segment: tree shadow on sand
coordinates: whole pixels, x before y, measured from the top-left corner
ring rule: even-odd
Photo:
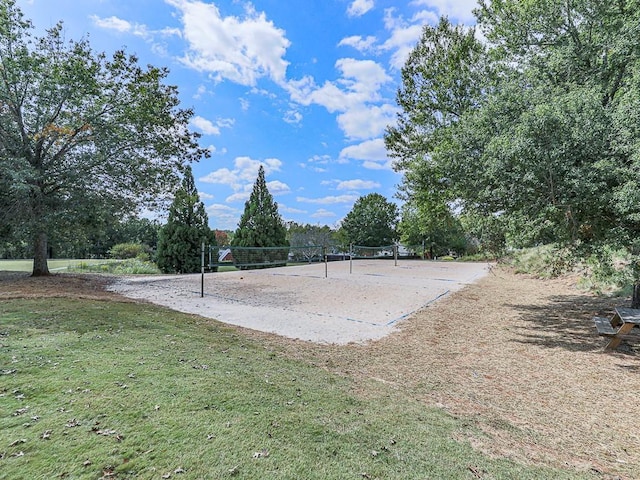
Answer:
[[[520,337],[519,342],[549,348],[562,348],[572,351],[594,351],[601,350],[607,344],[607,338],[599,335],[594,325],[593,317],[598,316],[610,318],[613,314],[615,306],[626,305],[630,302],[625,298],[609,298],[589,297],[578,295],[550,296],[544,305],[529,305],[515,304],[509,305],[520,312],[522,318],[528,325],[519,328]],[[640,357],[640,336],[638,329],[634,329],[631,334],[626,337],[616,351],[617,353]]]

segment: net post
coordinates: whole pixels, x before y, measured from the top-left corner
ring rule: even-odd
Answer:
[[[394,259],[394,266],[397,266],[398,264],[398,247],[397,245],[393,245]]]
[[[350,274],[352,273],[352,269],[353,261],[352,263],[353,257],[353,244],[350,244],[350,249],[349,253],[350,261]]]
[[[328,259],[327,248],[328,247],[324,246],[322,248],[325,266],[325,278],[329,277],[328,276]]]
[[[205,297],[204,296],[204,284],[205,262],[205,243],[204,241],[202,242],[201,251],[201,298]]]

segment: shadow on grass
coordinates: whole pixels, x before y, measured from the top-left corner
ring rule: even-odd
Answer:
[[[613,314],[615,307],[628,303],[627,299],[621,298],[588,297],[579,295],[551,296],[544,305],[529,305],[515,304],[509,305],[521,312],[521,318],[530,325],[521,328],[519,342],[549,348],[563,348],[574,352],[601,350],[606,345],[607,337],[599,336],[593,322],[593,317],[598,316],[610,318]],[[634,332],[627,337],[616,351],[623,354],[640,357],[640,336]]]

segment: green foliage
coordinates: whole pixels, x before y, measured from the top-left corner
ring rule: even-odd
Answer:
[[[122,259],[126,259],[137,258],[149,260],[149,252],[150,250],[148,246],[137,243],[121,243],[113,246],[109,251],[109,255],[111,258]]]
[[[398,207],[378,193],[372,193],[361,197],[356,201],[352,209],[343,219],[340,229],[344,240],[347,245],[350,243],[355,245],[372,247],[377,246],[385,246],[393,244],[399,238],[396,229],[398,221]]]
[[[146,259],[144,255],[138,257],[122,260],[99,263],[83,261],[75,262],[71,265],[67,267],[67,271],[71,272],[94,273],[101,273],[119,275],[129,275],[140,274],[149,275],[161,273],[156,264]]]
[[[440,256],[452,250],[462,254],[470,248],[459,218],[455,216],[447,206],[441,204],[431,209],[427,207],[427,203],[418,202],[413,199],[403,205],[401,211],[401,219],[398,225],[398,230],[401,242],[405,245],[424,245],[426,252],[436,256]]]
[[[34,246],[34,275],[47,274],[47,245],[49,238],[75,237],[104,229],[113,217],[125,218],[143,204],[151,206],[177,187],[177,173],[183,164],[209,154],[197,144],[197,134],[189,132],[188,126],[193,111],[180,109],[177,88],[163,84],[169,71],[151,66],[141,68],[135,56],[117,50],[109,60],[105,54],[93,51],[87,40],[66,41],[62,24],[57,24],[40,37],[33,36],[33,27],[12,0],[1,0],[0,6],[0,105],[12,107],[0,109],[0,224],[14,225],[21,238]]]
[[[181,187],[177,191],[170,208],[167,224],[160,231],[156,261],[160,269],[165,273],[196,273],[201,271],[202,262],[201,255],[203,242],[207,245],[216,245],[214,232],[208,227],[208,218],[203,204],[200,200],[195,184],[192,172],[190,167],[186,167]]]
[[[510,252],[507,261],[515,268],[518,273],[525,273],[534,275],[540,278],[553,278],[573,272],[580,271],[580,261],[574,249],[556,245],[546,245],[544,246],[527,248]]]
[[[606,243],[632,250],[630,241],[640,236],[640,102],[640,51],[636,35],[640,12],[640,4],[635,1],[605,2],[546,0],[497,0],[481,1],[477,10],[478,26],[488,41],[482,44],[475,39],[474,30],[452,25],[444,18],[436,27],[425,26],[422,37],[402,69],[403,84],[398,91],[399,115],[397,125],[388,129],[384,139],[397,171],[404,173],[400,192],[424,221],[435,222],[443,205],[456,204],[471,237],[479,240],[483,249],[517,248],[554,243],[578,246],[588,255],[585,245]],[[553,271],[564,269],[558,264]]]
[[[266,183],[263,165],[259,167],[258,175],[249,199],[245,204],[245,208],[231,242],[232,252],[233,257],[242,263],[251,264],[241,268],[259,268],[258,263],[265,263],[265,266],[277,266],[286,264],[289,244],[286,227],[278,211],[278,206],[269,192]],[[288,247],[261,251],[255,250],[253,254],[247,251],[234,250],[234,247]],[[241,256],[245,260],[240,260]]]
[[[309,224],[301,225],[294,222],[289,222],[287,226],[287,233],[291,248],[291,252],[295,261],[305,261],[310,262],[316,260],[321,260],[324,247],[329,252],[336,243],[335,236],[335,232],[328,226],[311,225]]]

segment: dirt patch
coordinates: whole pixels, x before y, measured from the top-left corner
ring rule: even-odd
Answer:
[[[123,297],[107,290],[108,286],[114,282],[114,277],[102,275],[80,274],[54,274],[44,277],[31,277],[28,273],[0,271],[0,301],[4,300],[22,298],[35,298],[52,297],[115,300],[123,301]]]
[[[640,414],[640,338],[634,335],[615,353],[601,353],[606,339],[597,335],[591,319],[594,315],[609,316],[615,306],[628,300],[599,298],[576,290],[574,279],[540,280],[495,267],[490,275],[420,310],[402,322],[390,336],[361,345],[322,345],[249,330],[242,331],[289,356],[312,362],[334,372],[354,378],[364,391],[373,381],[392,386],[432,406],[442,408],[478,427],[476,435],[460,431],[460,439],[491,455],[593,473],[596,478],[640,479],[640,432],[636,426]],[[67,296],[83,298],[122,299],[119,295],[101,290],[109,278],[61,275],[45,279],[31,279],[23,275],[0,274],[0,299],[45,296]]]

